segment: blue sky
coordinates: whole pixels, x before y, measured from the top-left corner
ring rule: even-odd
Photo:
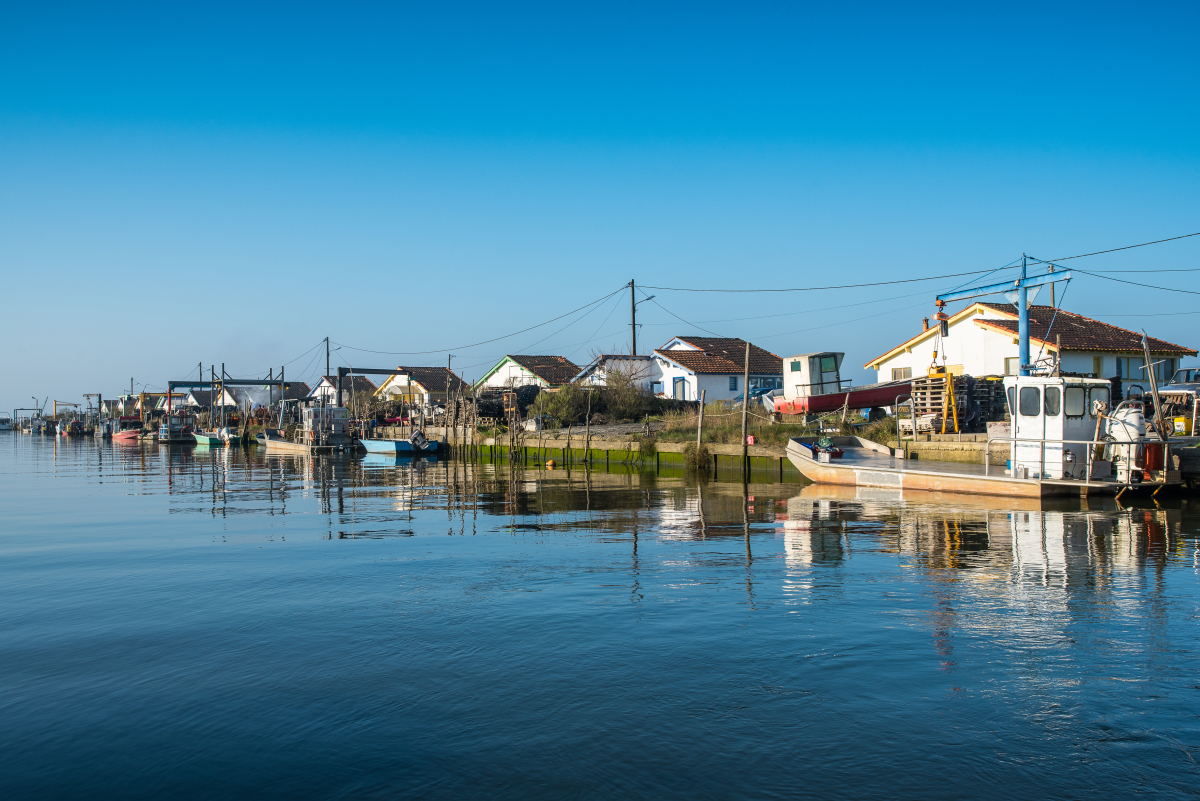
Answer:
[[[117,393],[135,380],[154,387],[213,361],[244,377],[290,361],[289,376],[319,373],[309,350],[325,335],[344,346],[332,362],[372,366],[452,362],[474,378],[504,353],[555,352],[585,363],[593,351],[628,347],[628,295],[536,331],[474,348],[460,347],[522,329],[610,294],[631,278],[649,286],[742,288],[844,284],[992,269],[1028,252],[1047,259],[1198,231],[1196,5],[961,5],[621,4],[578,5],[396,4],[6,4],[0,18],[0,252],[5,296],[0,407],[21,405],[33,394],[74,401],[83,392]],[[640,309],[642,349],[691,332],[746,337],[780,354],[836,348],[856,367],[917,331],[936,294],[962,282],[951,281],[796,295],[701,295],[658,290]],[[1064,307],[1195,347],[1197,316],[1107,317],[1198,310],[1197,297],[1080,278],[1067,290]],[[1074,262],[1087,270],[1200,268],[1199,238]],[[1160,273],[1129,279],[1200,292],[1200,273]],[[372,355],[351,348],[428,353]]]

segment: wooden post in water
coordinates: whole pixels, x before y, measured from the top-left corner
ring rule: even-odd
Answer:
[[[590,454],[590,425],[592,393],[588,391],[588,401],[585,422],[585,452],[584,459],[585,467],[588,463]]]
[[[748,481],[749,474],[748,467],[748,454],[747,431],[749,396],[748,377],[749,373],[750,343],[746,342],[744,369],[743,394],[743,403],[741,425],[742,452],[743,456],[742,464],[744,481]]]
[[[697,460],[699,457],[699,450],[702,444],[702,434],[704,418],[704,411],[706,392],[705,390],[701,390],[696,444],[697,446]]]

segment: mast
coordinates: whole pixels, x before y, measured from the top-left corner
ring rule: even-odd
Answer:
[[[634,281],[632,278],[629,283],[631,308],[631,355],[637,355],[636,332],[636,316],[635,287]]]

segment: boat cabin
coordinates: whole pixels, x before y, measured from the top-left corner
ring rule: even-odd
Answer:
[[[194,440],[192,433],[196,425],[196,416],[186,411],[176,411],[164,414],[159,429],[159,440],[169,442],[190,442]]]
[[[796,355],[783,360],[784,379],[783,383],[784,397],[788,399],[800,398],[835,393],[843,388],[839,369],[845,353],[837,352],[820,352]]]
[[[324,444],[331,440],[335,441],[349,437],[349,411],[346,407],[330,406],[315,406],[302,409],[302,424],[305,442]]]
[[[1057,376],[1008,376],[1004,380],[1010,415],[1010,469],[1029,478],[1052,479],[1084,479],[1089,459],[1089,442],[1099,439],[1105,432],[1100,425],[1101,415],[1107,413],[1110,400],[1111,386],[1108,380]],[[1093,478],[1104,478],[1095,469],[1101,465],[1093,465]]]

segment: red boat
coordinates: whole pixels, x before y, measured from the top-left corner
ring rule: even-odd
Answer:
[[[142,433],[142,422],[140,417],[135,416],[123,416],[117,419],[117,430],[113,432],[112,439],[115,441],[137,441]]]
[[[773,400],[776,413],[791,415],[832,412],[842,408],[859,409],[894,406],[897,396],[908,396],[911,392],[911,379],[851,387],[840,379],[840,366],[844,353],[822,352],[799,355],[784,359],[784,395]]]

